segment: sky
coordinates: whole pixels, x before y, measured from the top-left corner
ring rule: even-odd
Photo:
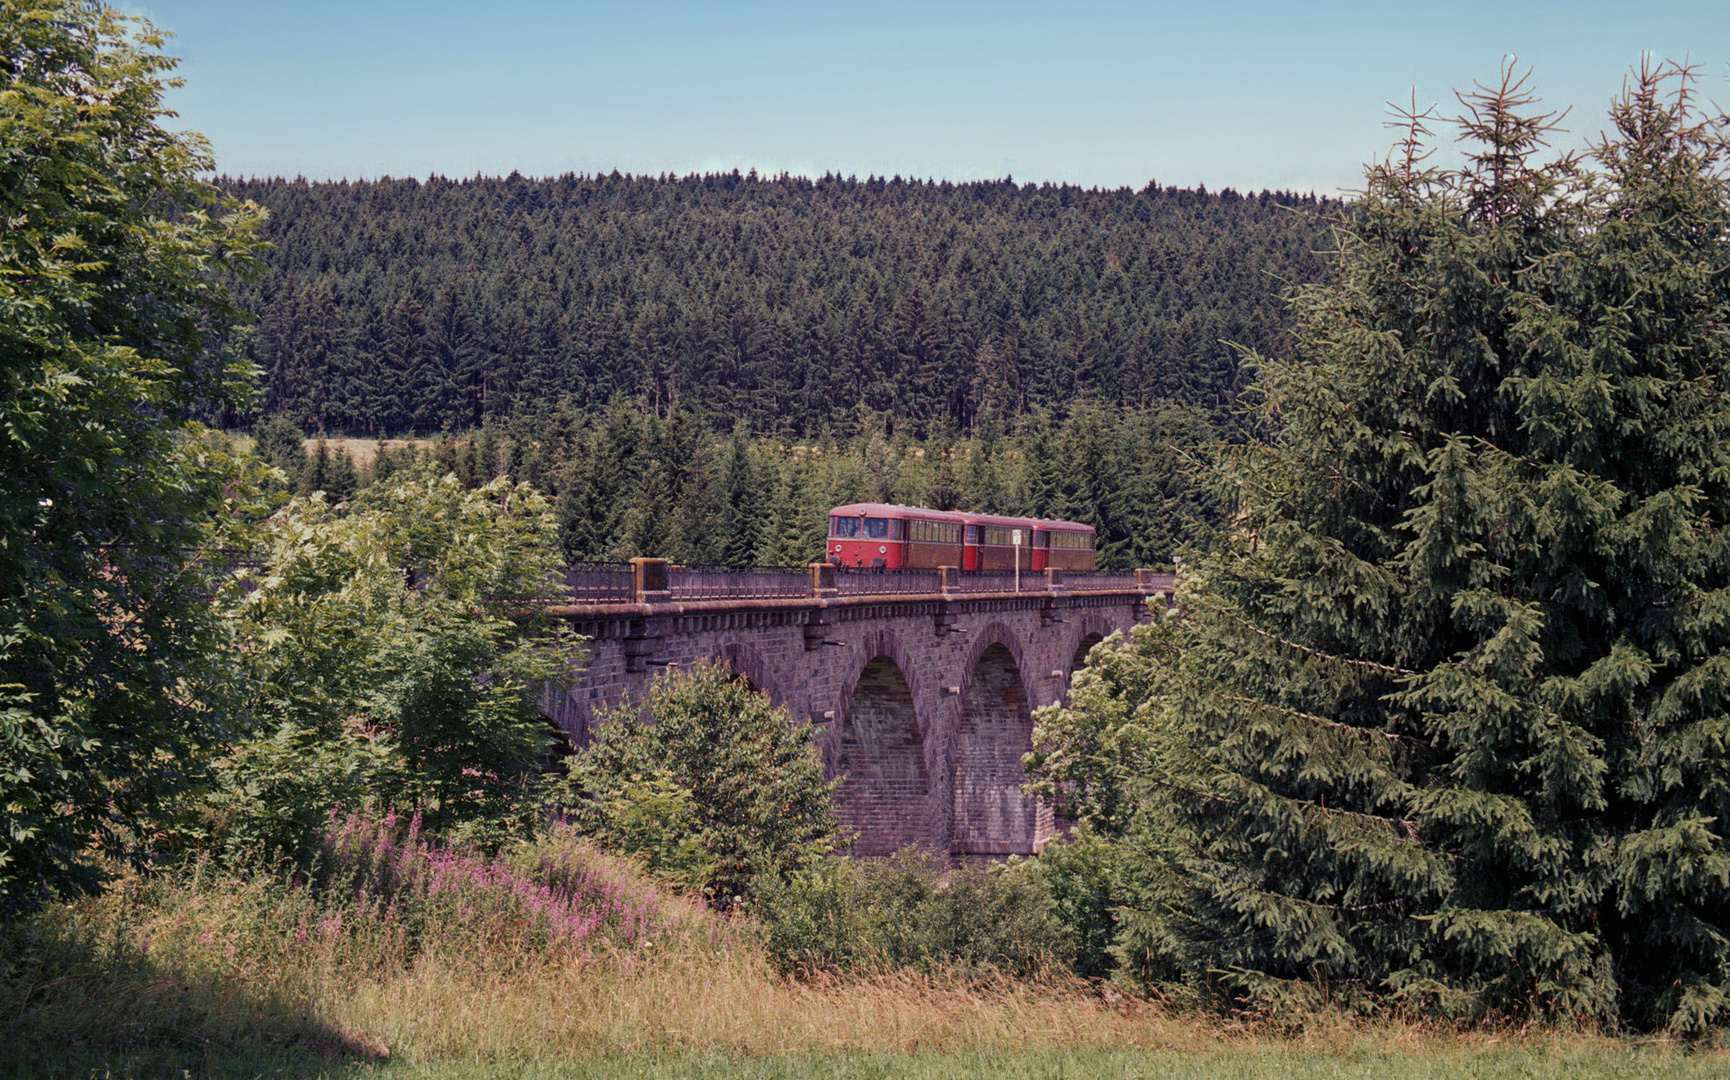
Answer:
[[[1505,59],[1528,69],[1547,107],[1573,107],[1561,145],[1582,145],[1603,128],[1606,107],[1641,57],[1697,63],[1705,96],[1730,107],[1730,0],[1382,2],[966,2],[882,0],[705,3],[650,0],[604,4],[542,0],[121,0],[168,32],[186,85],[168,96],[183,126],[210,138],[221,173],[329,179],[392,176],[743,171],[1060,182],[1109,187],[1146,185],[1335,193],[1356,188],[1365,162],[1386,155],[1389,100],[1457,112],[1453,90],[1496,81]]]

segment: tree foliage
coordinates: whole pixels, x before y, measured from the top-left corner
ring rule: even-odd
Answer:
[[[162,128],[172,65],[150,25],[71,0],[0,1],[0,380],[0,697],[0,912],[18,911],[94,880],[86,849],[95,837],[119,846],[185,772],[194,750],[220,735],[221,721],[207,703],[220,696],[211,665],[223,636],[212,605],[214,554],[233,515],[235,461],[219,441],[203,439],[189,415],[224,416],[247,406],[248,365],[238,356],[237,313],[224,284],[254,267],[261,214],[197,179],[212,165],[203,141]]]
[[[241,698],[236,707],[250,727],[216,763],[217,785],[203,797],[203,829],[230,858],[304,857],[329,810],[370,802],[418,812],[429,830],[488,842],[534,812],[533,770],[550,748],[552,731],[537,709],[537,695],[569,678],[579,657],[557,620],[548,615],[560,569],[549,507],[531,488],[499,480],[470,492],[450,476],[422,467],[396,474],[339,510],[320,495],[291,502],[266,527],[265,557],[236,613]]]
[[[785,711],[722,666],[704,661],[687,670],[669,670],[652,682],[645,702],[622,701],[593,730],[591,743],[568,760],[563,804],[585,827],[722,904],[755,897],[768,881],[808,867],[836,846],[837,827],[830,801],[836,783],[825,780],[823,763],[806,724],[795,724]]]
[[[1229,500],[1224,536],[1187,569],[1178,597],[1185,612],[1150,703],[1169,746],[1141,773],[1173,849],[1161,863],[1161,905],[1144,907],[1170,963],[1197,983],[1239,997],[1383,1001],[1451,1017],[1538,1016],[1702,1034],[1730,1017],[1730,858],[1726,848],[1726,588],[1730,586],[1730,411],[1724,407],[1730,339],[1730,202],[1720,118],[1701,116],[1688,71],[1643,69],[1611,111],[1609,132],[1588,156],[1539,160],[1556,118],[1538,111],[1519,77],[1463,96],[1464,165],[1436,169],[1424,159],[1427,116],[1407,117],[1409,137],[1369,180],[1342,238],[1337,280],[1298,292],[1298,356],[1262,362],[1258,389],[1276,438],[1226,453],[1218,471]],[[1051,724],[1054,763],[1101,723]]]
[[[275,179],[223,181],[228,190],[270,207],[271,273],[244,294],[261,319],[255,357],[267,376],[268,406],[310,431],[371,435],[460,431],[567,400],[578,412],[598,412],[620,397],[661,418],[681,410],[788,439],[865,432],[873,415],[890,414],[923,430],[1009,423],[1036,407],[1063,409],[1078,400],[1141,409],[1169,403],[1202,410],[1216,425],[1234,423],[1236,395],[1248,378],[1231,344],[1275,350],[1287,331],[1277,285],[1319,279],[1317,214],[1339,204],[1306,195],[1161,188],[1094,190],[1064,185],[740,175],[633,177],[616,174],[312,183]]]
[[[1036,409],[1011,430],[984,423],[969,437],[946,428],[919,439],[902,426],[845,439],[831,435],[806,442],[719,433],[692,413],[657,418],[621,402],[595,416],[563,409],[491,423],[467,434],[442,436],[420,450],[381,450],[370,466],[371,476],[387,475],[409,454],[433,459],[472,486],[506,474],[532,483],[555,500],[565,554],[572,562],[609,562],[647,554],[689,565],[803,566],[823,556],[829,508],[850,502],[881,501],[1083,521],[1099,529],[1101,568],[1120,569],[1166,564],[1174,550],[1215,517],[1214,500],[1195,483],[1193,460],[1219,433],[1199,411],[1171,406],[1139,411],[1092,405],[1076,406],[1062,422]],[[274,419],[258,426],[267,433],[283,430]]]

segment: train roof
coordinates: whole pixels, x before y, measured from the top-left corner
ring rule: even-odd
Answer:
[[[917,516],[924,519],[1015,528],[1059,529],[1095,532],[1094,527],[1084,523],[1055,519],[1040,519],[992,515],[959,511],[944,511],[924,507],[875,503],[855,503],[833,507],[830,516],[863,516],[894,517]]]

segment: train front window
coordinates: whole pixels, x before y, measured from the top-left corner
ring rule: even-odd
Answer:
[[[831,518],[832,524],[832,536],[836,538],[853,538],[858,536],[860,519],[856,517],[844,516],[834,516]]]
[[[860,519],[863,537],[870,539],[887,539],[889,534],[889,520],[885,518],[867,518]]]

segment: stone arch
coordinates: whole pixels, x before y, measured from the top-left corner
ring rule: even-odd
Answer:
[[[1091,648],[1116,631],[1105,619],[1097,615],[1089,614],[1082,622],[1068,660],[1068,676],[1073,677],[1074,673],[1086,667],[1087,654]]]
[[[1098,644],[1104,639],[1104,635],[1097,632],[1088,632],[1083,634],[1077,643],[1070,659],[1069,670],[1071,677],[1076,672],[1086,668],[1088,661],[1088,654],[1094,646]]]
[[[778,681],[761,652],[752,645],[742,642],[729,642],[722,647],[715,657],[735,674],[744,678],[752,689],[766,693],[776,705],[786,704],[779,692]]]
[[[1026,676],[1023,644],[1011,629],[1003,623],[994,621],[983,626],[975,633],[961,681],[963,701],[970,692],[971,685],[983,656],[994,647],[1000,647],[1007,652],[1021,677],[1023,689],[1030,701],[1034,699],[1034,688],[1028,682]]]
[[[907,666],[890,651],[890,642],[877,642],[854,677],[834,747],[834,772],[843,779],[835,798],[835,810],[843,827],[854,834],[853,854],[863,856],[885,856],[911,844],[928,844],[932,838],[930,777],[915,690],[907,675]]]
[[[951,852],[966,855],[1030,854],[1035,851],[1051,830],[1048,811],[1021,791],[1026,779],[1022,758],[1031,748],[1031,701],[1015,637],[999,626],[983,628],[972,649],[962,695],[962,712],[957,734],[951,838]]]

